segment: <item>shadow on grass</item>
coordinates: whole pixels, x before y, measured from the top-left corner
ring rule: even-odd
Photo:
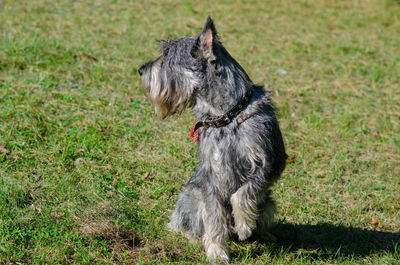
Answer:
[[[384,232],[373,230],[369,230],[351,227],[340,226],[325,224],[311,225],[285,224],[277,224],[270,232],[277,237],[277,242],[273,244],[272,249],[277,251],[277,254],[282,253],[282,248],[286,252],[296,252],[300,249],[304,249],[308,256],[315,256],[319,258],[332,258],[333,256],[346,257],[363,257],[380,252],[390,253],[396,255],[400,255],[400,233]]]

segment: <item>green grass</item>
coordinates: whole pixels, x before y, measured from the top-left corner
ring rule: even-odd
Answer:
[[[169,232],[165,227],[178,194],[196,166],[197,146],[189,141],[188,132],[194,120],[189,111],[163,121],[158,120],[139,86],[138,66],[157,55],[155,40],[198,34],[208,14],[212,16],[226,47],[248,72],[254,82],[262,84],[273,93],[288,154],[295,157],[295,163],[290,163],[274,189],[279,208],[276,227],[272,231],[278,242],[228,242],[233,263],[289,264],[400,264],[400,258],[400,52],[400,6],[397,1],[381,0],[349,1],[245,1],[233,4],[228,1],[175,2],[171,1],[38,1],[1,1],[0,18],[0,142],[10,153],[0,152],[0,263],[81,263],[203,263],[207,260],[200,244],[191,244],[181,235]],[[277,68],[288,70],[288,75],[278,74]]]

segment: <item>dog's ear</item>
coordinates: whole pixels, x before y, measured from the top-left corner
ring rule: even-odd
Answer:
[[[200,45],[200,50],[201,50],[205,53],[213,53],[214,42],[215,43],[217,39],[217,32],[215,28],[214,23],[210,16],[208,16],[207,20],[203,28],[203,30],[199,37]]]
[[[197,57],[201,56],[203,58],[210,60],[215,60],[215,44],[218,40],[217,32],[215,28],[214,23],[210,16],[208,16],[207,20],[203,28],[203,30],[196,40],[196,42],[191,52],[192,56]]]

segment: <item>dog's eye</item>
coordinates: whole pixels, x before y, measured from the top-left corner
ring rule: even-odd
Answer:
[[[169,48],[167,48],[163,49],[163,53],[162,51],[163,55],[163,56],[167,56],[169,52]]]

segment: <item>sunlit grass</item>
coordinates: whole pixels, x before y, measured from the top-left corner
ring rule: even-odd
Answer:
[[[156,40],[199,34],[207,15],[212,15],[225,46],[246,70],[255,83],[263,84],[272,94],[279,111],[279,120],[289,156],[294,158],[275,187],[275,197],[279,205],[276,228],[271,231],[277,238],[277,242],[229,242],[229,249],[234,263],[315,264],[396,264],[400,258],[399,244],[400,144],[400,5],[395,1],[245,1],[233,4],[228,1],[173,2],[169,1],[2,1],[0,12],[0,145],[5,149],[0,149],[0,263],[171,263],[205,263],[206,259],[200,244],[191,244],[182,236],[170,232],[164,228],[178,195],[197,164],[197,146],[189,140],[188,133],[194,119],[189,112],[160,122],[142,91],[137,70],[140,64],[157,56]],[[284,75],[279,72],[279,67],[289,73]]]

